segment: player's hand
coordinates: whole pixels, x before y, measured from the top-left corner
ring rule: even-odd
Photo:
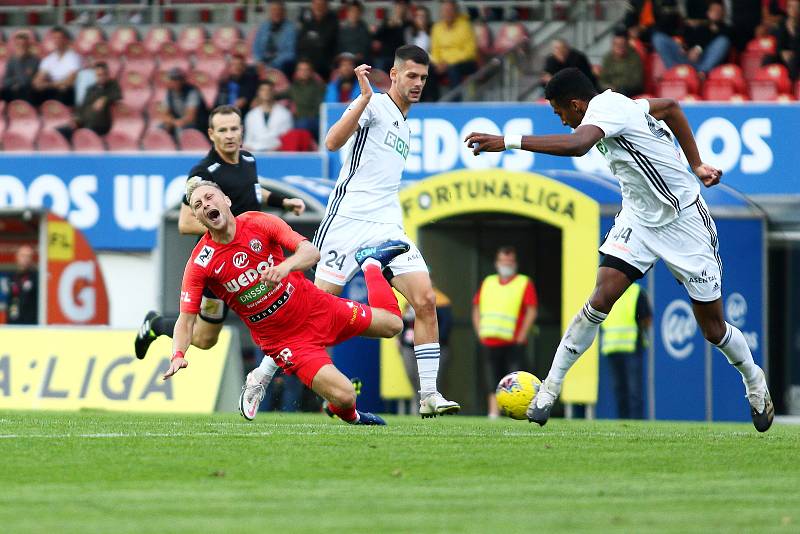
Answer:
[[[719,183],[723,173],[721,170],[705,163],[702,163],[694,168],[693,171],[697,177],[701,180],[706,187],[711,187]]]
[[[353,69],[359,84],[361,94],[366,100],[370,99],[373,93],[371,86],[368,79],[368,75],[371,70],[371,65],[362,64]]]
[[[161,379],[166,380],[177,373],[180,369],[188,367],[188,362],[186,359],[179,357],[171,360],[170,366]]]
[[[283,266],[283,263],[275,266],[267,268],[261,275],[261,281],[267,283],[272,283],[276,284],[285,278],[289,273],[289,269]]]
[[[283,200],[283,209],[286,211],[292,212],[293,214],[298,215],[302,214],[305,210],[306,206],[303,200],[298,198],[288,198]]]
[[[506,150],[504,138],[503,136],[487,134],[472,132],[466,137],[465,141],[468,147],[472,149],[474,155],[478,155],[482,152],[500,152]]]

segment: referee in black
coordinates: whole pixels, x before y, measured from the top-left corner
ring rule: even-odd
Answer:
[[[270,192],[259,185],[255,157],[250,153],[241,149],[243,135],[242,116],[238,108],[228,105],[215,107],[210,113],[208,135],[214,145],[205,158],[192,168],[188,176],[187,183],[196,180],[209,180],[217,183],[232,202],[231,210],[235,216],[247,211],[260,211],[263,206],[281,208],[299,215],[306,209],[302,199],[285,197],[276,192]],[[191,344],[201,349],[209,349],[215,345],[228,311],[228,307],[207,288],[204,292],[199,318],[194,327]],[[136,357],[143,360],[151,343],[161,335],[172,336],[177,316],[163,317],[155,311],[149,311],[136,336],[135,349]],[[178,228],[181,234],[203,235],[207,229],[195,218],[185,197],[180,209]]]

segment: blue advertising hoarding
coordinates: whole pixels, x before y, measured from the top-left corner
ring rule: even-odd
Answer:
[[[0,208],[47,207],[81,230],[95,249],[128,250],[150,250],[155,246],[157,230],[163,211],[176,205],[183,195],[187,173],[202,158],[202,154],[107,154],[89,155],[9,154],[0,154]],[[260,176],[290,181],[294,178],[301,182],[308,177],[325,176],[325,155],[316,153],[256,155]]]

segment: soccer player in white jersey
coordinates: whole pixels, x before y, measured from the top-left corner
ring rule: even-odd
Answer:
[[[374,94],[368,80],[371,66],[363,64],[354,69],[361,92],[327,133],[324,146],[331,151],[342,149],[343,163],[335,188],[330,197],[325,215],[314,237],[314,243],[322,254],[316,269],[315,285],[326,291],[338,295],[358,270],[356,251],[364,247],[387,248],[408,244],[410,249],[390,262],[384,273],[391,283],[410,303],[416,312],[415,329],[415,352],[420,383],[420,414],[424,417],[456,413],[461,409],[458,403],[446,399],[438,392],[437,383],[440,352],[434,293],[427,266],[419,250],[404,232],[398,194],[402,174],[409,151],[410,132],[406,117],[412,104],[419,101],[428,76],[429,56],[423,49],[413,45],[405,45],[396,50],[394,64],[390,71],[391,87],[387,94]]]
[[[691,298],[695,317],[706,339],[717,346],[742,376],[754,426],[760,432],[767,431],[773,421],[774,409],[763,371],[756,365],[742,332],[724,320],[721,296],[722,270],[715,224],[701,195],[696,176],[707,188],[719,183],[722,172],[701,160],[690,126],[679,105],[671,99],[650,99],[632,100],[609,89],[599,95],[587,77],[575,68],[559,71],[545,87],[545,97],[564,124],[574,128],[573,134],[534,136],[500,136],[472,133],[465,140],[475,154],[515,149],[564,156],[582,156],[595,145],[604,156],[621,185],[622,208],[600,248],[603,255],[598,271],[594,290],[586,303],[569,325],[558,347],[549,373],[530,405],[527,414],[530,421],[545,425],[568,370],[591,345],[602,322],[618,299],[632,282],[642,277],[658,259],[662,259]],[[695,176],[687,170],[674,143],[674,134]]]

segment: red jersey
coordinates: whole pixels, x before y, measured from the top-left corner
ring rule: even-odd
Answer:
[[[269,339],[284,335],[302,325],[312,306],[309,296],[316,288],[301,272],[293,271],[277,285],[260,281],[260,274],[267,268],[281,263],[285,258],[283,248],[293,251],[306,238],[294,231],[285,221],[273,215],[250,211],[237,216],[235,236],[229,244],[215,243],[208,232],[199,241],[192,252],[186,266],[183,278],[180,303],[180,312],[199,314],[203,288],[208,287],[234,311],[249,328],[255,342],[264,347]]]

